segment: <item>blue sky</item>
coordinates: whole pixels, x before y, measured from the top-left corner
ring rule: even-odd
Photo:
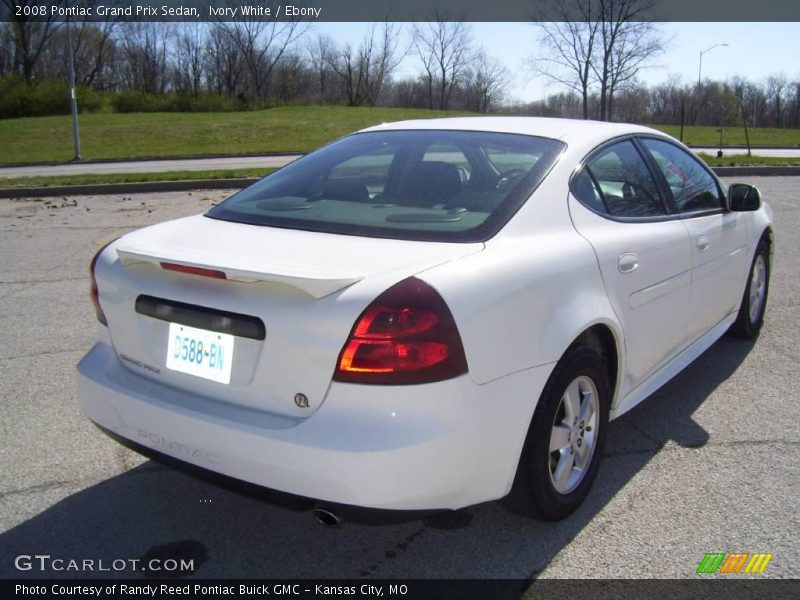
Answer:
[[[639,78],[651,85],[666,80],[670,73],[679,73],[685,82],[690,83],[697,81],[700,51],[718,43],[727,43],[728,47],[718,47],[703,55],[703,78],[725,79],[736,74],[757,81],[771,74],[782,72],[791,80],[800,79],[800,23],[663,23],[658,25],[670,41],[667,52],[656,60],[651,68],[642,70]],[[544,78],[533,78],[524,61],[538,51],[536,27],[529,23],[473,23],[471,27],[476,41],[490,55],[502,60],[513,76],[510,95],[519,100],[535,100],[559,90],[553,86],[548,87]],[[313,31],[326,33],[340,41],[361,39],[366,28],[366,23],[316,23]],[[397,75],[402,76],[414,74],[419,66],[413,58],[408,56]]]

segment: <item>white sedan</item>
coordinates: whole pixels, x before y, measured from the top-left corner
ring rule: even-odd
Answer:
[[[99,340],[78,366],[82,410],[101,429],[144,453],[167,456],[230,477],[317,500],[320,518],[331,520],[338,505],[404,510],[453,509],[509,496],[517,507],[543,519],[561,519],[576,509],[589,492],[600,462],[609,422],[637,405],[727,332],[754,338],[763,323],[774,242],[770,211],[755,188],[741,183],[724,190],[715,176],[688,148],[661,132],[639,126],[542,118],[457,118],[384,124],[352,134],[309,154],[200,215],[167,222],[124,235],[99,251],[92,262],[92,298],[100,324]]]

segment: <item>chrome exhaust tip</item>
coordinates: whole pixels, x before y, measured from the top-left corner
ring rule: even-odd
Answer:
[[[343,519],[329,509],[322,507],[317,507],[312,510],[312,514],[317,522],[327,527],[338,527],[343,523]]]

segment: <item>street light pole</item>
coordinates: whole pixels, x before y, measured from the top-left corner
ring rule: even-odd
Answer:
[[[709,52],[717,47],[727,47],[730,45],[727,43],[717,43],[704,50],[700,51],[699,56],[698,82],[698,90],[700,89],[701,83],[702,65],[702,61],[703,55]]]
[[[77,103],[75,85],[74,56],[71,32],[71,28],[69,19],[68,17],[66,23],[67,31],[68,53],[68,72],[70,91],[70,100],[72,119],[74,154],[73,161],[81,161]]]

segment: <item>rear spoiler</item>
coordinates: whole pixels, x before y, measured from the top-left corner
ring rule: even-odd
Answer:
[[[271,265],[265,260],[263,266],[246,259],[230,259],[227,264],[219,264],[218,259],[187,253],[171,253],[136,247],[123,247],[115,248],[122,266],[145,263],[149,263],[161,268],[161,262],[167,262],[185,266],[224,272],[227,279],[245,283],[262,282],[280,283],[299,289],[316,298],[321,298],[343,289],[363,279],[364,275],[339,273],[324,273],[295,265]]]

